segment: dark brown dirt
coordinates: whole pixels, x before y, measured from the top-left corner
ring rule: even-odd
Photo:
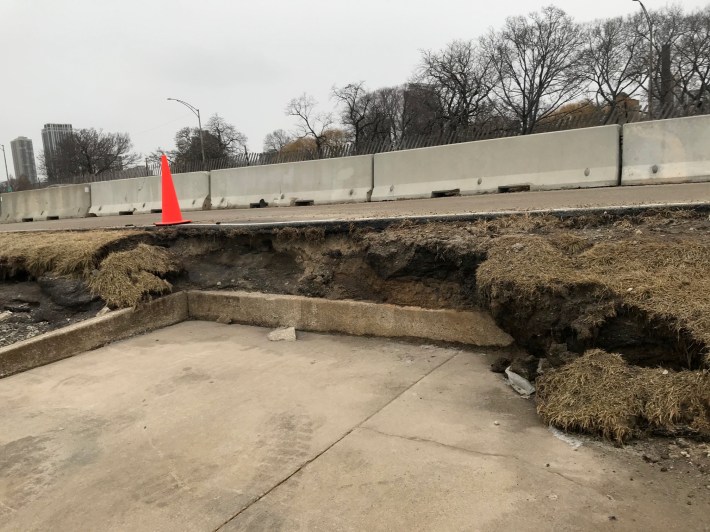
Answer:
[[[27,281],[10,282],[0,283],[0,348],[64,326],[93,317],[104,305],[100,301],[87,296],[88,303],[79,305],[74,304],[68,307],[55,303],[47,292],[42,290],[37,282]]]
[[[710,243],[710,221],[706,213],[687,211],[650,211],[644,215],[622,216],[594,215],[562,219],[549,216],[522,215],[464,223],[403,223],[383,228],[257,230],[223,227],[206,228],[184,227],[153,231],[131,230],[128,239],[97,238],[102,245],[94,258],[82,253],[84,275],[98,275],[100,264],[113,253],[133,249],[141,243],[166,248],[178,264],[177,272],[161,274],[177,290],[190,288],[258,291],[340,299],[354,299],[433,308],[488,308],[500,326],[515,338],[518,346],[539,358],[566,360],[594,348],[622,354],[630,363],[676,369],[703,367],[708,350],[710,308],[699,295],[710,278],[697,272],[710,257],[703,256]],[[40,274],[35,263],[29,272],[14,262],[3,270],[7,281],[33,280]],[[640,280],[653,277],[656,272],[669,282],[639,286]],[[74,310],[66,309],[57,324],[74,315]],[[681,260],[664,259],[665,255],[681,255]],[[555,356],[555,349],[565,356]]]

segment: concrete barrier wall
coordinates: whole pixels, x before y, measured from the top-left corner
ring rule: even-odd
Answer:
[[[465,143],[374,155],[374,180],[373,201],[413,198],[425,198],[447,193],[459,193],[463,195],[496,192],[512,187],[524,186],[536,190],[611,186],[618,185],[620,157],[620,125],[600,127]]]
[[[146,177],[99,182],[91,184],[91,207],[89,211],[90,215],[103,216],[125,214],[159,212],[162,208],[161,176],[150,176]],[[181,211],[205,210],[210,208],[210,185],[208,172],[193,172],[172,175]]]
[[[52,187],[42,189],[0,194],[0,220],[6,223],[26,221],[86,217],[91,204],[90,186],[86,184],[80,185],[68,185]]]
[[[262,202],[272,206],[285,206],[294,205],[301,202],[319,204],[365,202],[369,200],[373,184],[372,155],[359,156],[280,164],[248,167],[211,171],[212,208],[241,208],[255,206]]]
[[[631,124],[623,126],[623,165],[620,145],[621,127],[616,125],[467,143],[371,155],[180,174],[173,175],[180,207],[184,211],[218,208],[241,208],[255,205],[286,206],[302,202],[308,204],[346,203],[428,197],[457,193],[463,195],[503,191],[517,187],[541,190],[642,184],[710,181],[710,115]],[[81,185],[69,185],[0,195],[0,222],[7,222],[157,212],[161,209],[161,180],[159,175]]]
[[[693,117],[629,124],[623,126],[623,150],[622,185],[710,181],[710,116]]]

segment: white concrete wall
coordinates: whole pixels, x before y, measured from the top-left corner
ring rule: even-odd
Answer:
[[[160,176],[151,176],[146,177],[91,183],[91,203],[90,214],[100,216],[117,215],[121,213],[133,213],[138,214],[159,211],[162,207],[162,189]],[[193,172],[172,175],[181,211],[189,211],[209,209],[210,185],[208,172]]]
[[[270,206],[285,206],[294,205],[296,201],[312,202],[316,204],[367,202],[373,186],[372,155],[359,156],[270,165],[254,166],[233,169],[217,170],[211,172],[212,208],[246,208],[263,200]]]
[[[57,186],[40,189],[9,193],[0,195],[0,220],[7,223],[34,220],[43,220],[57,218],[77,218],[87,216],[91,203],[90,185],[82,184]]]
[[[622,185],[710,181],[710,116],[698,116],[623,125],[623,152]]]
[[[458,190],[463,195],[496,192],[502,187],[527,185],[533,190],[615,186],[619,181],[620,126],[608,126],[465,143],[374,155],[374,189],[371,201],[431,197],[434,192]]]

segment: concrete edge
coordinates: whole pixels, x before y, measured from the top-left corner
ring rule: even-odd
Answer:
[[[484,347],[505,347],[513,344],[513,338],[498,327],[489,313],[480,310],[468,311],[445,309],[432,309],[348,300],[332,300],[299,296],[244,292],[188,291],[189,314],[192,319],[209,321],[230,320],[236,323],[269,327],[292,326],[302,331],[341,333],[358,336],[369,336],[393,338],[410,338],[457,343]]]
[[[52,331],[0,349],[0,378],[5,377],[98,348],[106,344],[184,321],[188,318],[187,293],[179,292],[147,303],[134,309],[123,309]]]
[[[513,343],[513,338],[498,327],[488,312],[477,310],[465,311],[446,309],[433,309],[347,300],[333,300],[295,296],[248,292],[187,291],[173,294],[147,303],[137,308],[120,310],[52,331],[0,349],[0,378],[6,377],[95,349],[104,345],[191,319],[207,321],[228,320],[235,323],[267,327],[293,326],[302,331],[337,333],[359,336],[420,339],[486,347],[507,347]]]
[[[621,186],[634,186],[657,185],[666,185],[692,183],[701,183],[710,182],[710,175],[701,175],[686,177],[661,177],[657,178],[633,177],[624,177],[622,172],[621,182]]]

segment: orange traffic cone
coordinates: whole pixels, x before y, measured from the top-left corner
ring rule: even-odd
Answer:
[[[183,224],[191,223],[191,220],[184,220],[181,213],[168,161],[166,156],[162,155],[161,159],[162,189],[162,221],[154,224],[158,226]]]

